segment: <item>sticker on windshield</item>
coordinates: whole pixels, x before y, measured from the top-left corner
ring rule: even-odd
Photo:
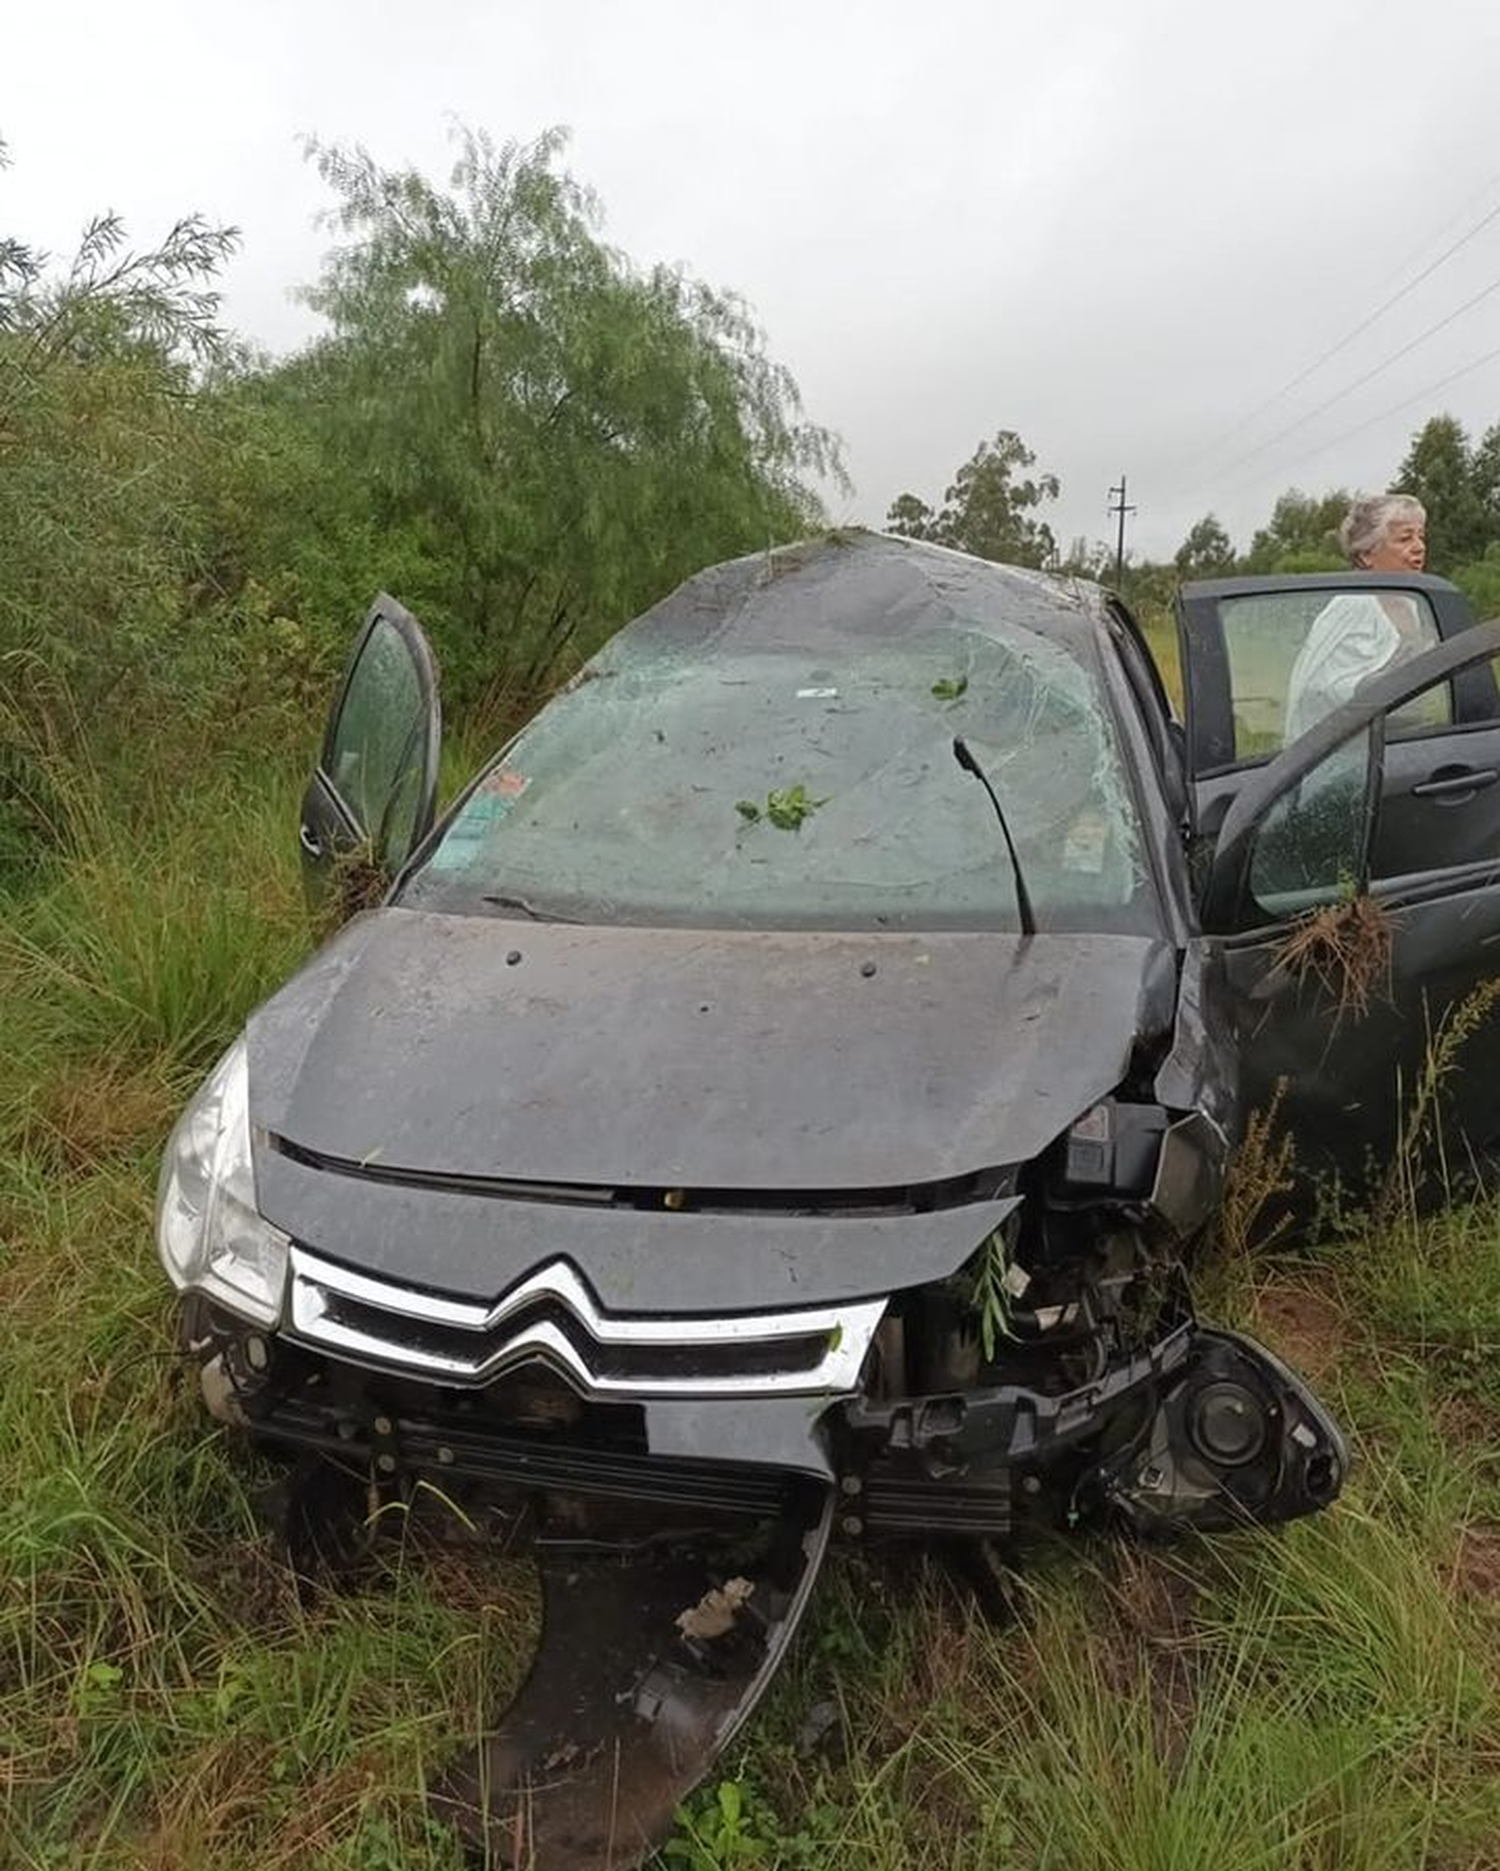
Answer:
[[[1096,810],[1088,810],[1079,814],[1068,828],[1063,844],[1062,861],[1064,870],[1078,874],[1098,875],[1103,872],[1108,829],[1104,815]]]
[[[521,797],[529,787],[530,777],[509,769],[501,768],[487,776],[481,783],[479,791],[487,796],[506,801],[513,802]]]
[[[431,869],[438,872],[464,870],[477,859],[490,833],[506,816],[514,803],[514,797],[501,795],[489,789],[486,781],[464,804],[429,861]]]

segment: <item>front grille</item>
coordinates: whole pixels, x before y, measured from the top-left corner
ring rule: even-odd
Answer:
[[[519,1365],[536,1359],[558,1372],[585,1396],[851,1395],[885,1302],[873,1300],[832,1307],[715,1318],[609,1314],[600,1308],[578,1273],[565,1261],[552,1261],[488,1306],[377,1280],[295,1246],[286,1336],[358,1365],[432,1378],[450,1386],[482,1386]]]
[[[815,1372],[828,1350],[827,1335],[811,1333],[771,1341],[723,1342],[642,1345],[637,1343],[600,1344],[583,1339],[576,1318],[558,1301],[541,1301],[494,1331],[479,1334],[463,1327],[416,1319],[402,1321],[401,1342],[409,1352],[448,1363],[479,1360],[501,1362],[507,1344],[524,1337],[565,1338],[588,1362],[594,1377],[625,1382],[675,1378],[756,1376]],[[391,1315],[345,1295],[329,1293],[324,1317],[340,1329],[375,1340],[391,1331]]]

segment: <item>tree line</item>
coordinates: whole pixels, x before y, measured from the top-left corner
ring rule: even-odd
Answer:
[[[319,334],[288,357],[266,357],[223,326],[219,289],[238,231],[189,215],[152,246],[133,247],[117,216],[95,218],[72,254],[55,259],[16,235],[0,236],[0,882],[59,841],[58,777],[83,768],[106,777],[111,807],[148,813],[161,786],[193,785],[232,758],[260,761],[268,744],[307,745],[311,705],[326,696],[363,598],[386,587],[420,615],[443,662],[445,704],[484,738],[504,729],[625,621],[703,565],[804,535],[826,524],[819,489],[847,486],[837,438],[813,421],[744,302],[676,268],[640,268],[605,240],[600,203],[565,167],[566,136],[554,130],[526,144],[463,131],[447,178],[383,167],[361,148],[309,142],[306,153],[328,188],[331,249],[302,296],[324,321]],[[961,466],[937,504],[903,493],[887,515],[890,528],[999,560],[1101,576],[1111,552],[1082,540],[1061,549],[1046,516],[1061,487],[1016,433],[1002,429]],[[1451,417],[1432,419],[1392,478],[1428,502],[1433,567],[1456,577],[1484,609],[1500,609],[1500,427],[1472,444]],[[1347,496],[1287,492],[1242,555],[1208,514],[1168,565],[1129,564],[1126,589],[1144,609],[1166,602],[1178,577],[1225,570],[1307,569],[1338,562],[1331,535]]]
[[[616,627],[702,565],[804,534],[825,522],[817,488],[843,479],[837,440],[806,417],[792,375],[770,355],[747,305],[674,267],[639,268],[604,240],[598,200],[566,171],[561,131],[522,144],[464,131],[446,183],[378,164],[365,150],[310,142],[306,152],[329,188],[332,250],[302,296],[325,320],[322,333],[287,358],[265,357],[221,325],[220,275],[240,243],[236,229],[187,217],[154,246],[134,250],[116,216],[93,220],[74,254],[56,260],[16,236],[0,238],[0,839],[0,869],[48,842],[48,776],[70,759],[109,771],[116,795],[141,784],[143,740],[191,780],[193,760],[265,743],[265,711],[280,708],[305,742],[308,699],[325,693],[364,598],[387,587],[418,613],[438,647],[449,708],[498,728]]]
[[[1056,474],[1036,471],[1036,455],[1015,431],[1001,430],[962,464],[937,507],[908,492],[897,497],[885,517],[888,529],[1001,561],[1097,579],[1113,579],[1114,548],[1080,536],[1062,549],[1043,513],[1062,491]],[[1490,426],[1475,443],[1452,415],[1436,414],[1414,434],[1404,459],[1381,485],[1413,494],[1427,507],[1428,567],[1462,587],[1482,616],[1500,612],[1500,422]],[[1169,562],[1127,559],[1123,579],[1126,594],[1147,610],[1167,602],[1181,580],[1243,574],[1298,573],[1339,569],[1346,563],[1337,541],[1337,530],[1349,508],[1352,490],[1340,487],[1315,495],[1291,487],[1276,499],[1267,522],[1255,531],[1245,551],[1237,551],[1225,527],[1212,512],[1196,521]]]

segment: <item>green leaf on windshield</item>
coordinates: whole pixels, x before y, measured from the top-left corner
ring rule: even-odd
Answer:
[[[936,699],[944,701],[956,701],[964,695],[968,686],[968,679],[965,675],[955,678],[944,678],[932,685],[931,693]]]
[[[749,823],[755,823],[761,818],[761,810],[754,802],[747,800],[741,800],[736,802],[735,810]]]
[[[801,783],[794,786],[769,792],[767,800],[766,815],[772,825],[783,830],[798,831],[805,819],[827,801],[811,799]]]

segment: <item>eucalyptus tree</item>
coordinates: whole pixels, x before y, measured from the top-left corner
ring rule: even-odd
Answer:
[[[1248,573],[1294,573],[1340,569],[1346,563],[1338,544],[1337,531],[1348,510],[1351,496],[1345,489],[1335,489],[1317,497],[1293,487],[1278,496],[1268,523],[1255,532],[1240,569]]]
[[[1225,575],[1234,569],[1235,557],[1232,543],[1224,527],[1214,514],[1208,513],[1193,525],[1174,557],[1174,566],[1183,578],[1205,578]]]
[[[899,496],[888,511],[887,526],[893,532],[942,544],[988,559],[1030,567],[1052,564],[1058,552],[1051,526],[1037,516],[1037,510],[1059,496],[1060,482],[1054,473],[1030,474],[1036,457],[1015,431],[1000,430],[992,440],[982,440],[974,454],[957,470],[938,510],[909,492]]]

